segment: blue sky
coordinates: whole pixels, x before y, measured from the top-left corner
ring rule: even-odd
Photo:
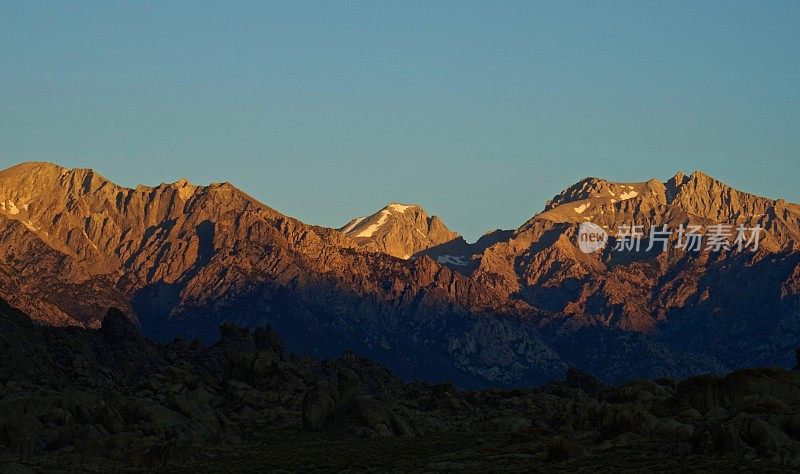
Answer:
[[[194,182],[229,181],[278,210],[311,223],[334,226],[394,201],[420,203],[471,240],[493,227],[514,228],[540,210],[547,199],[585,175],[624,181],[666,179],[678,171],[702,170],[746,191],[799,202],[800,188],[800,2],[603,2],[350,2],[44,2],[0,1],[0,168],[22,161],[49,161],[72,167],[90,167],[122,185],[157,184],[185,177]]]

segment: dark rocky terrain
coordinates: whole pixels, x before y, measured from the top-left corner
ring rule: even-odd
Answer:
[[[0,472],[184,471],[241,472],[285,469],[322,472],[346,470],[371,471],[523,471],[718,470],[753,469],[783,471],[800,465],[800,373],[778,368],[740,370],[723,377],[708,375],[682,380],[636,380],[610,387],[580,370],[567,370],[565,378],[540,387],[505,390],[460,391],[451,384],[403,383],[384,367],[350,352],[322,361],[288,354],[276,332],[266,326],[252,330],[224,324],[217,342],[207,347],[200,342],[178,339],[168,344],[156,344],[141,336],[128,317],[118,310],[110,309],[99,329],[37,326],[23,313],[0,301]]]

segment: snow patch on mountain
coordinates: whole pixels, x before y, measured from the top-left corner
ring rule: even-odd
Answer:
[[[362,222],[364,221],[365,217],[358,217],[354,219],[350,222],[350,223],[343,228],[341,230],[342,233],[346,234],[350,232],[357,226]]]
[[[390,214],[390,212],[386,210],[383,210],[379,212],[380,216],[377,222],[370,225],[365,229],[355,236],[357,237],[366,238],[373,236],[372,235],[385,224]]]
[[[396,211],[402,213],[403,213],[408,209],[413,207],[415,206],[410,205],[406,205],[395,203],[390,204],[386,207],[390,210]]]
[[[574,208],[574,212],[580,214],[582,213],[591,206],[590,205],[589,203],[586,203]]]

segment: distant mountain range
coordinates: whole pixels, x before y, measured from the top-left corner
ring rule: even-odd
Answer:
[[[453,381],[465,387],[537,384],[562,375],[567,367],[577,366],[609,382],[635,377],[684,376],[757,365],[791,365],[800,335],[800,206],[740,192],[702,173],[678,174],[665,182],[617,183],[590,177],[564,190],[516,230],[495,230],[471,245],[417,205],[391,204],[368,217],[355,219],[338,230],[306,224],[276,211],[227,183],[196,186],[183,180],[154,187],[122,188],[89,169],[68,169],[45,163],[24,163],[0,172],[0,296],[44,324],[98,327],[109,306],[118,307],[136,319],[146,334],[162,341],[177,335],[214,339],[221,320],[247,325],[272,324],[292,352],[328,357],[348,348],[382,362],[404,378]],[[686,252],[670,246],[667,252],[622,253],[606,250],[585,254],[576,246],[576,232],[581,222],[591,222],[610,231],[624,225],[650,226],[724,223],[765,229],[758,251]]]

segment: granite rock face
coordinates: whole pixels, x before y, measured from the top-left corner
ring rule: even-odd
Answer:
[[[118,186],[91,170],[69,169],[46,163],[25,163],[0,172],[0,295],[40,324],[100,328],[108,307],[120,308],[146,335],[165,342],[176,335],[212,342],[219,338],[218,327],[226,319],[243,326],[273,325],[292,351],[330,358],[348,348],[382,362],[404,378],[454,382],[463,387],[507,386],[542,383],[575,366],[609,383],[633,377],[676,377],[760,365],[791,366],[800,328],[800,206],[740,192],[702,173],[679,174],[665,182],[617,183],[589,177],[554,197],[542,211],[515,230],[492,232],[470,245],[418,207],[395,204],[341,231],[309,225],[279,213],[227,183],[196,186],[185,181],[132,189]],[[669,252],[624,256],[608,251],[585,255],[576,245],[577,226],[586,220],[610,229],[623,225],[729,224],[759,225],[766,230],[758,252]]]

